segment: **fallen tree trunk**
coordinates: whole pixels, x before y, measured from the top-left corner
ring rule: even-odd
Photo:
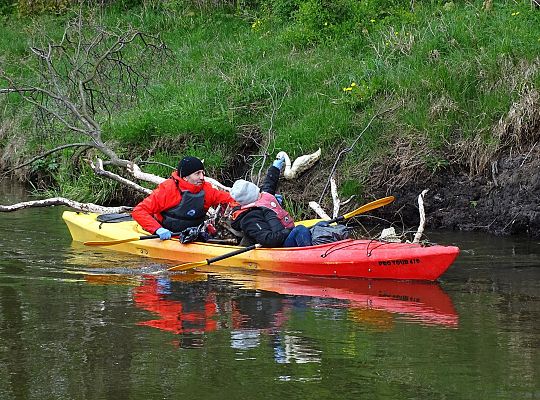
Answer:
[[[125,206],[113,207],[107,207],[91,203],[82,203],[61,197],[56,197],[47,199],[22,202],[11,205],[0,205],[0,212],[10,212],[17,211],[28,208],[32,208],[56,206],[61,206],[59,205],[67,206],[79,211],[88,212],[94,212],[102,214],[109,213],[120,213],[132,211],[132,207]]]

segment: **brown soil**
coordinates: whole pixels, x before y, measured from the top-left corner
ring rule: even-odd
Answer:
[[[427,181],[410,183],[393,193],[397,198],[392,211],[390,207],[380,210],[380,216],[392,221],[398,221],[402,219],[405,226],[412,227],[417,226],[419,222],[418,204],[417,197],[425,189],[429,189],[424,201],[426,216],[426,228],[434,228],[468,231],[481,231],[499,235],[524,234],[533,237],[540,237],[540,148],[537,144],[528,154],[502,157],[495,165],[490,177],[482,176],[470,177],[463,174],[438,174]]]

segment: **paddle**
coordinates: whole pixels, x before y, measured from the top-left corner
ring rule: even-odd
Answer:
[[[379,199],[366,204],[350,212],[332,219],[330,220],[316,219],[300,221],[295,224],[302,225],[308,227],[312,226],[319,222],[326,222],[330,224],[336,222],[340,222],[358,215],[389,204],[395,200],[395,196],[390,196],[383,198]]]
[[[261,247],[261,244],[255,244],[250,246],[239,249],[213,258],[207,259],[203,261],[188,263],[181,264],[168,268],[167,271],[183,271],[195,268],[201,266],[209,265],[209,264],[241,254],[255,249]]]
[[[217,257],[198,262],[181,264],[168,268],[167,271],[183,271],[206,265],[252,250],[262,246],[259,244],[255,244]],[[390,196],[370,202],[350,212],[327,221],[326,222],[330,224],[332,223],[339,222],[369,211],[389,204],[395,200],[395,196]],[[314,226],[317,222],[325,221],[321,219],[301,221],[296,224],[301,224],[307,227]]]
[[[105,241],[88,241],[84,242],[84,245],[89,246],[104,246],[113,245],[130,242],[134,241],[159,238],[159,235],[155,234],[152,235],[140,236],[139,237],[124,239]],[[176,236],[180,235],[180,233],[172,233],[172,236]]]

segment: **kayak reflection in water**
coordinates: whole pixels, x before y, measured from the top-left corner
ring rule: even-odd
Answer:
[[[266,342],[271,343],[276,362],[280,363],[295,362],[300,363],[320,361],[319,352],[312,350],[313,345],[303,338],[282,333],[282,327],[293,308],[308,308],[306,300],[295,299],[291,301],[273,293],[264,295],[259,292],[242,292],[238,295],[227,293],[227,289],[221,291],[213,289],[211,283],[205,280],[195,281],[171,281],[169,277],[157,277],[149,276],[144,278],[143,284],[134,289],[133,299],[137,307],[157,314],[158,318],[140,322],[137,325],[152,327],[178,335],[179,337],[175,344],[183,348],[192,348],[203,347],[206,334],[221,329],[230,329],[231,348],[237,350],[239,355]],[[269,341],[260,340],[265,335],[270,335],[273,339]]]
[[[306,314],[314,310],[328,309],[338,319],[349,319],[370,330],[387,331],[393,329],[397,320],[425,325],[436,325],[452,328],[458,327],[458,316],[448,295],[436,284],[374,280],[338,279],[261,274],[239,275],[236,280],[210,278],[205,274],[194,274],[163,277],[148,276],[143,279],[142,285],[134,289],[133,298],[137,307],[154,313],[159,317],[137,324],[159,329],[179,335],[179,345],[183,347],[202,347],[207,333],[223,329],[230,329],[230,345],[239,355],[264,343],[272,343],[276,362],[307,362],[320,360],[320,355],[315,344],[300,336],[291,335],[288,326],[290,316]],[[271,340],[262,340],[263,336],[270,336]]]

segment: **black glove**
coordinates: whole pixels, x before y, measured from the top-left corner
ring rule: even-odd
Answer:
[[[184,229],[181,233],[180,237],[180,241],[184,244],[193,242],[197,240],[200,232],[199,227],[191,227]]]

